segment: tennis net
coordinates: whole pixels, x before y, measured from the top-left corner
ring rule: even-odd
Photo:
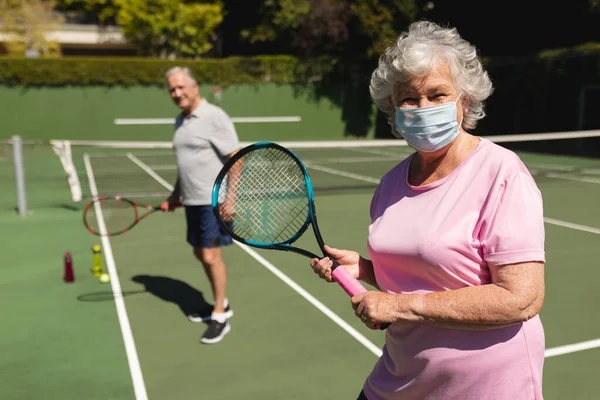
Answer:
[[[118,195],[134,199],[164,198],[170,193],[177,176],[176,160],[171,142],[81,141],[51,140],[52,147],[60,159],[66,174],[73,201],[93,198],[92,192],[99,196]],[[293,151],[307,166],[316,193],[341,193],[349,191],[373,191],[382,175],[414,151],[402,140],[346,140],[342,141],[292,142],[278,142]],[[567,179],[600,181],[600,130],[539,134],[501,135],[485,137],[518,153],[537,180],[550,179]],[[92,190],[89,185],[94,181],[97,187]],[[251,142],[242,142],[241,146],[248,146]]]

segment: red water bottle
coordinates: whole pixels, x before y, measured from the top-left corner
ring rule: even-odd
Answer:
[[[74,273],[72,263],[72,259],[71,254],[70,252],[66,252],[64,256],[64,281],[68,283],[70,283],[74,282]]]

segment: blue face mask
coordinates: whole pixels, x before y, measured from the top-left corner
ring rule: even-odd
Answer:
[[[408,143],[416,149],[423,152],[434,152],[446,146],[458,135],[460,124],[456,121],[457,113],[457,108],[456,103],[463,93],[461,93],[456,101],[429,107],[421,108],[402,108],[396,107],[396,119],[395,123],[396,129]]]

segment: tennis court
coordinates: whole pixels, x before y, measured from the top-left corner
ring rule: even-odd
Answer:
[[[175,157],[168,143],[107,143],[70,141],[70,159],[85,200],[72,202],[72,188],[65,178],[64,166],[48,145],[26,146],[24,157],[30,215],[21,219],[14,214],[14,174],[9,161],[0,163],[4,200],[0,200],[5,265],[0,272],[0,299],[4,304],[2,383],[0,390],[1,399],[301,399],[355,399],[384,342],[384,333],[366,329],[354,316],[347,296],[337,285],[324,283],[313,274],[306,258],[290,253],[257,250],[236,244],[223,253],[229,269],[228,297],[234,312],[231,331],[218,345],[202,345],[198,341],[206,325],[187,321],[186,312],[211,298],[210,286],[185,240],[184,215],[179,211],[153,215],[125,235],[100,240],[85,231],[80,216],[86,199],[93,196],[119,194],[144,203],[157,204],[168,194],[176,176]],[[600,357],[600,294],[597,289],[600,234],[600,159],[534,153],[535,140],[528,140],[530,151],[520,153],[543,193],[546,225],[546,299],[541,315],[546,331],[547,356],[544,373],[544,395],[546,399],[597,399],[600,388],[597,374]],[[410,152],[406,146],[382,142],[361,141],[337,145],[298,143],[289,146],[307,165],[315,188],[317,217],[325,242],[333,246],[365,252],[370,197],[380,177]],[[93,244],[101,244],[112,281],[102,285],[90,272]],[[76,279],[71,285],[62,281],[62,255],[67,250],[73,254]],[[317,252],[311,234],[298,245]],[[555,140],[557,146],[572,144],[575,139]]]

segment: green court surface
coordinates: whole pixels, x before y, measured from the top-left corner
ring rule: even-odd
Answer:
[[[231,332],[217,345],[203,345],[198,341],[207,325],[189,322],[184,313],[211,298],[210,286],[185,240],[183,212],[153,214],[127,234],[103,240],[88,233],[82,225],[83,202],[74,203],[60,161],[47,145],[25,147],[25,170],[29,214],[24,218],[15,214],[16,194],[10,156],[0,162],[1,190],[0,215],[3,262],[0,271],[0,300],[3,305],[1,338],[2,348],[0,400],[46,399],[134,399],[138,400],[221,399],[355,399],[383,344],[384,333],[367,329],[354,317],[348,297],[337,285],[324,283],[313,274],[306,258],[292,253],[250,249],[236,244],[223,251],[229,273],[228,296],[234,312]],[[544,372],[544,398],[552,400],[583,400],[599,398],[600,382],[596,377],[600,360],[600,293],[597,289],[600,228],[600,159],[540,155],[527,153],[521,154],[543,192],[546,222],[546,299],[541,315],[546,334],[547,355]],[[407,154],[406,148],[362,148],[295,151],[306,162],[315,185],[317,214],[324,239],[333,246],[365,252],[369,204],[376,181]],[[141,202],[160,203],[176,175],[173,152],[165,150],[73,148],[73,157],[85,196],[94,195],[89,183],[92,174],[99,194],[129,194]],[[110,284],[102,284],[90,272],[94,243],[103,246],[105,266],[113,276]],[[75,283],[63,283],[63,254],[68,250],[73,256]],[[307,235],[298,246],[315,250],[312,235]]]

